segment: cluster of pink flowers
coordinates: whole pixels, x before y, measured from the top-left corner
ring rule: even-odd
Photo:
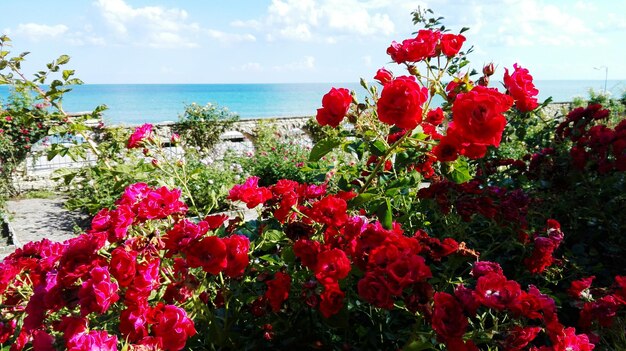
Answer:
[[[245,236],[237,235],[221,238],[209,233],[220,228],[227,216],[210,216],[196,223],[184,218],[187,208],[180,199],[180,191],[164,188],[152,188],[140,182],[127,188],[112,210],[104,209],[93,218],[91,229],[80,236],[61,243],[53,243],[47,240],[27,244],[0,262],[0,295],[3,302],[2,316],[25,315],[24,322],[11,349],[20,350],[31,344],[38,350],[52,350],[54,345],[62,345],[69,350],[117,350],[119,335],[132,349],[153,348],[168,350],[180,350],[184,347],[188,338],[196,334],[194,323],[180,305],[186,302],[200,286],[199,276],[190,268],[199,268],[212,275],[223,273],[229,277],[240,277],[248,265],[249,240]],[[107,330],[99,330],[99,316],[104,316],[113,310],[118,311],[118,318],[113,323],[116,334],[109,335]],[[0,335],[3,342],[17,330],[15,323],[3,324]],[[171,228],[162,234],[155,226],[160,222]],[[54,322],[55,314],[62,311],[61,323]],[[167,285],[163,280],[164,275],[168,277]],[[154,296],[162,296],[162,303]]]

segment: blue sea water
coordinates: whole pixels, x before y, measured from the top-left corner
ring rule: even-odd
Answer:
[[[183,111],[186,104],[197,103],[201,105],[212,103],[226,108],[239,115],[241,119],[305,116],[313,116],[321,105],[322,96],[329,91],[331,87],[343,87],[355,91],[362,101],[367,92],[357,83],[303,83],[301,84],[88,84],[74,87],[72,91],[64,96],[63,105],[65,110],[70,112],[91,111],[98,105],[105,104],[109,108],[103,113],[105,124],[130,124],[153,123],[165,121],[176,121]],[[605,80],[547,80],[534,82],[540,91],[539,100],[543,101],[551,96],[555,102],[571,101],[575,96],[586,96],[589,88],[599,92],[604,90]],[[608,80],[606,85],[609,92],[615,97],[620,97],[626,88],[626,80]],[[5,102],[9,92],[7,86],[0,86],[0,98]]]

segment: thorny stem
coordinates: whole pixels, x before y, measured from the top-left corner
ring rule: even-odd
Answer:
[[[371,174],[369,175],[361,189],[357,192],[357,196],[365,192],[372,183],[379,170],[383,166],[387,159],[397,147],[403,143],[412,133],[412,131],[407,131],[401,138],[389,147],[381,158],[380,158]],[[436,79],[432,80],[437,84],[440,84],[440,81],[450,62],[448,59],[444,68],[439,70]],[[429,99],[425,105],[422,111],[422,120],[427,113],[433,98],[433,95],[429,93]],[[432,75],[435,76],[429,65],[428,68],[428,75]],[[430,144],[430,142],[426,141],[420,141],[424,143]],[[426,76],[427,82],[432,81],[427,77]]]

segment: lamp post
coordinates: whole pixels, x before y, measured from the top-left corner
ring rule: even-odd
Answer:
[[[605,74],[604,91],[605,96],[607,93],[607,85],[608,71],[608,67],[606,66],[598,66],[600,67],[594,67],[594,69],[598,70],[603,69],[605,70]]]

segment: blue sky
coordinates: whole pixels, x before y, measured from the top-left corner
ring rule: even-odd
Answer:
[[[626,0],[609,0],[605,1],[577,0],[460,0],[414,1],[392,0],[222,0],[199,1],[181,0],[56,0],[0,1],[0,12],[3,18],[0,30],[13,38],[13,52],[30,51],[25,67],[27,71],[37,71],[46,63],[62,54],[73,57],[69,65],[85,83],[271,83],[294,82],[357,82],[360,77],[370,79],[381,66],[395,70],[385,52],[392,40],[401,41],[419,28],[412,25],[410,12],[419,6],[432,8],[436,14],[445,17],[444,24],[455,32],[469,26],[466,45],[474,45],[475,51],[470,57],[473,68],[480,69],[483,63],[494,61],[499,67],[497,75],[503,75],[503,67],[511,67],[516,62],[530,71],[536,79],[603,79],[607,66],[609,79],[626,79],[626,15]]]

